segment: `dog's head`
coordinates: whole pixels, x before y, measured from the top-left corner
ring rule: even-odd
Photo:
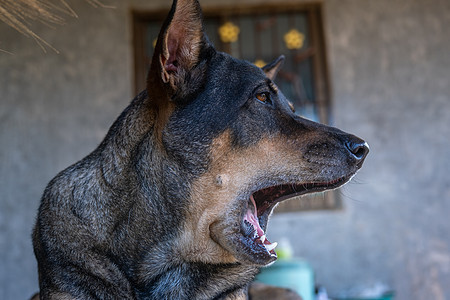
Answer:
[[[176,165],[181,184],[188,187],[186,195],[175,197],[184,200],[188,208],[179,228],[176,250],[180,256],[189,261],[213,263],[228,263],[239,262],[244,264],[265,265],[277,259],[274,248],[277,244],[269,242],[265,235],[268,217],[277,203],[294,196],[336,188],[347,182],[361,166],[368,152],[367,144],[359,138],[336,129],[309,121],[299,117],[292,110],[290,104],[273,81],[283,61],[282,57],[262,69],[248,62],[236,59],[215,50],[204,34],[199,3],[195,0],[177,0],[174,4],[158,38],[148,79],[148,93],[158,113],[155,127],[162,148],[169,159]]]

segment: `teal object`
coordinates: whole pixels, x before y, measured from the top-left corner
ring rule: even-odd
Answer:
[[[382,295],[383,296],[375,297],[356,297],[338,298],[333,298],[331,299],[338,300],[394,300],[395,293],[393,292],[389,292]]]
[[[256,278],[256,281],[270,285],[291,289],[297,292],[305,300],[314,300],[314,277],[312,269],[307,262],[300,260],[296,260],[283,260],[277,261],[269,267],[263,268]]]

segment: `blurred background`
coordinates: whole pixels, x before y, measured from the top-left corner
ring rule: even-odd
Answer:
[[[200,0],[203,7],[208,34],[217,48],[259,65],[269,62],[283,53],[288,59],[277,83],[295,104],[298,113],[308,118],[335,126],[364,138],[372,148],[363,168],[353,180],[339,191],[289,202],[279,208],[270,221],[268,235],[271,241],[285,241],[293,257],[306,261],[314,273],[314,282],[326,288],[329,295],[341,295],[356,289],[365,290],[382,286],[395,291],[395,299],[450,299],[450,0],[326,0],[318,1],[296,0]],[[58,172],[87,155],[98,145],[114,120],[143,86],[156,32],[170,5],[168,0],[104,0],[102,5],[92,1],[67,1],[72,9],[60,12],[61,20],[54,22],[29,21],[25,23],[42,41],[25,31],[27,36],[0,22],[0,299],[26,299],[38,290],[37,268],[31,244],[31,232],[40,198],[46,185]]]

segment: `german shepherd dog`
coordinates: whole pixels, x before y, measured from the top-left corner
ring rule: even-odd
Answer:
[[[91,154],[58,174],[48,185],[43,194],[33,235],[33,245],[38,264],[41,299],[246,299],[249,284],[260,269],[276,260],[275,243],[270,242],[265,233],[269,216],[277,203],[294,196],[336,188],[347,182],[361,166],[368,152],[368,146],[363,140],[333,128],[302,119],[293,112],[289,103],[273,81],[283,61],[282,57],[261,69],[250,63],[216,51],[204,33],[198,0],[175,0],[158,38],[147,80],[147,88],[135,98],[112,125],[104,140]]]

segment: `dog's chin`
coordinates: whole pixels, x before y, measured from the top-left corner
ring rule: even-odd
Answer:
[[[211,225],[210,230],[212,239],[232,254],[240,263],[264,266],[272,263],[278,258],[275,249],[278,243],[269,241],[265,233],[269,216],[276,205],[281,202],[297,196],[338,188],[350,180],[353,174],[329,181],[296,183],[273,185],[269,185],[260,189],[256,190],[246,197],[248,200],[238,201],[241,205],[239,211],[233,211],[232,215],[216,223]]]

